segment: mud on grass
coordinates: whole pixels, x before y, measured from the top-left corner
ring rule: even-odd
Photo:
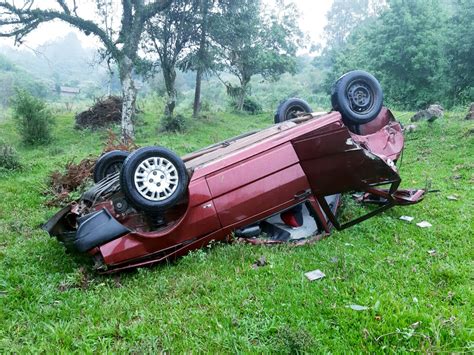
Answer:
[[[31,149],[16,145],[18,138],[12,131],[10,120],[0,122],[1,137],[18,150],[25,167],[19,172],[2,173],[0,180],[0,346],[0,352],[70,352],[156,352],[160,351],[245,352],[378,352],[383,351],[464,352],[473,351],[472,294],[474,196],[472,163],[473,137],[464,135],[473,125],[463,119],[463,113],[448,113],[447,117],[430,124],[420,124],[418,130],[407,135],[406,147],[401,168],[404,187],[422,187],[429,184],[434,191],[419,205],[394,209],[343,232],[336,232],[321,242],[296,248],[288,246],[215,245],[192,253],[178,261],[115,276],[100,276],[94,273],[88,259],[68,254],[38,227],[57,210],[44,206],[45,198],[41,193],[49,173],[64,166],[65,161],[99,155],[107,138],[106,132],[75,131],[73,116],[59,117],[53,145],[39,149]],[[182,154],[243,132],[270,125],[272,118],[270,113],[249,117],[223,113],[201,121],[191,122],[192,126],[183,134],[155,134],[157,125],[151,116],[145,117],[138,136],[138,145],[162,144]],[[428,220],[434,227],[425,229],[398,219],[402,215],[414,216],[416,222]],[[304,276],[304,272],[321,269],[327,277],[311,283]],[[255,269],[251,266],[263,256],[266,264]],[[359,214],[358,206],[350,206],[345,213]],[[353,310],[347,305],[358,305],[368,307],[362,311]],[[447,200],[448,195],[457,195],[459,200]],[[408,122],[409,114],[401,114],[402,119]]]

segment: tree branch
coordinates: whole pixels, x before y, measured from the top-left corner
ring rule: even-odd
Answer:
[[[172,2],[172,0],[158,0],[146,5],[143,9],[143,13],[142,17],[144,21],[146,21],[155,15],[159,12],[169,7]]]
[[[22,24],[21,28],[16,28],[9,32],[4,32],[0,30],[0,37],[14,37],[19,41],[24,36],[28,34],[40,24],[51,21],[55,19],[59,19],[81,30],[87,34],[92,33],[100,38],[107,50],[111,53],[114,58],[118,58],[121,54],[109,36],[95,22],[81,18],[76,15],[72,15],[69,9],[65,4],[63,0],[57,0],[59,4],[64,3],[62,7],[64,12],[53,10],[31,9],[31,6],[27,7],[19,8],[13,4],[4,1],[0,2],[0,9],[6,10],[11,17],[10,21],[0,21],[0,28],[5,25]]]

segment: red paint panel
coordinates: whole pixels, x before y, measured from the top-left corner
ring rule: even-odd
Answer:
[[[188,188],[189,194],[189,200],[190,206],[195,206],[203,203],[210,200],[212,197],[205,179],[201,177],[201,179],[191,181]]]
[[[101,246],[100,250],[107,264],[116,264],[128,260],[148,255],[167,248],[172,247],[182,242],[217,230],[221,227],[214,204],[210,200],[211,196],[205,179],[200,179],[192,182],[189,186],[189,196],[190,204],[183,218],[174,225],[161,231],[145,232],[141,232],[135,231]]]
[[[213,197],[219,196],[267,176],[294,164],[298,163],[298,158],[292,145],[288,143],[287,144],[244,161],[223,170],[208,177],[207,178],[208,185]]]
[[[309,186],[305,175],[300,165],[295,163],[295,165],[261,179],[214,199],[214,203],[223,227],[228,226],[248,218],[262,211],[269,210],[275,206],[282,204],[288,201],[294,200],[294,195],[299,192],[306,190]]]

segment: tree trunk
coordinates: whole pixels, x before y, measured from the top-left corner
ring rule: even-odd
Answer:
[[[200,112],[201,106],[201,90],[202,78],[204,70],[206,51],[206,44],[208,12],[208,0],[201,0],[202,25],[201,32],[200,42],[198,56],[198,67],[196,75],[196,79],[195,94],[193,108],[193,117],[196,118]]]
[[[201,95],[201,90],[202,76],[203,72],[202,67],[199,67],[196,74],[196,80],[195,93],[193,107],[193,117],[196,118],[198,117],[201,107],[200,97]]]
[[[247,95],[248,86],[250,79],[246,79],[241,80],[241,85],[239,94],[238,99],[238,107],[239,111],[243,111],[244,106],[245,98]]]
[[[177,94],[175,87],[176,72],[174,66],[175,65],[170,65],[162,64],[163,74],[168,97],[167,102],[165,108],[165,115],[172,118],[176,104]]]
[[[122,89],[123,101],[122,107],[121,128],[122,141],[126,142],[128,140],[134,138],[134,131],[133,120],[135,112],[135,104],[137,92],[132,74],[133,64],[131,60],[126,56],[119,64],[120,77]]]

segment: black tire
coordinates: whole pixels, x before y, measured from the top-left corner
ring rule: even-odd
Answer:
[[[93,177],[95,184],[107,176],[121,170],[123,163],[129,154],[130,153],[126,151],[115,150],[106,153],[98,159],[94,168]]]
[[[152,213],[159,213],[173,206],[182,198],[186,191],[188,184],[188,175],[184,164],[180,157],[173,152],[163,147],[154,146],[141,148],[131,153],[125,161],[121,173],[120,178],[121,188],[125,196],[131,205],[142,211]]]
[[[311,113],[312,109],[307,102],[301,99],[297,98],[290,98],[280,103],[277,109],[276,113],[274,117],[274,122],[279,123],[298,117],[298,113]]]
[[[383,92],[380,84],[374,76],[364,71],[356,70],[347,73],[337,80],[332,89],[331,96],[331,101],[333,109],[340,112],[345,123],[349,125],[358,125],[370,122],[377,117],[381,110],[383,105]]]

